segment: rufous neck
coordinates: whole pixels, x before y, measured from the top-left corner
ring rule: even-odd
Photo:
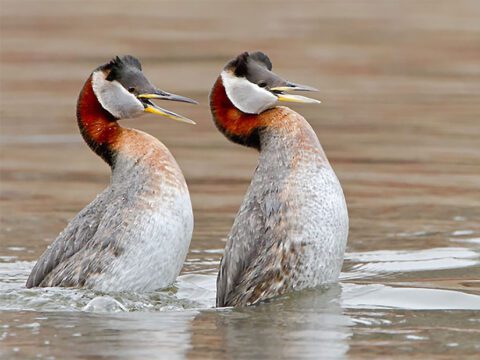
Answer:
[[[115,160],[116,152],[115,148],[122,130],[120,126],[112,115],[101,106],[93,90],[91,77],[89,77],[80,93],[77,104],[77,119],[81,134],[85,141],[92,150],[111,166],[113,166]]]

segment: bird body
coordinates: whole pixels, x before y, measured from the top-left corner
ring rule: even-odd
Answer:
[[[239,109],[231,100],[223,72],[213,87],[210,98],[212,113],[217,127],[232,141],[258,149],[260,153],[258,164],[242,204],[229,234],[217,281],[217,306],[236,306],[251,305],[284,293],[334,282],[338,279],[342,264],[348,233],[348,213],[342,189],[334,172],[329,163],[314,131],[304,118],[289,108],[271,105],[258,113],[247,113]],[[224,71],[232,73],[231,62]],[[258,109],[258,103],[251,101],[244,103],[254,103]]]
[[[80,130],[87,144],[112,167],[111,185],[74,217],[64,230],[38,260],[27,282],[27,287],[42,286],[84,287],[102,291],[150,291],[171,285],[180,271],[187,253],[193,229],[193,215],[188,189],[182,173],[171,153],[159,140],[141,131],[120,127],[117,118],[100,103],[98,92],[95,88],[95,78],[99,74],[94,72],[84,85],[78,100],[77,115]],[[126,67],[129,59],[124,59],[122,66]],[[150,106],[150,102],[143,104],[133,106]],[[110,101],[119,101],[118,95]]]

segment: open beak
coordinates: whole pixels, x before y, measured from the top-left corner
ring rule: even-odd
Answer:
[[[196,101],[186,97],[169,93],[159,90],[155,90],[154,92],[141,94],[137,96],[142,102],[144,106],[144,111],[146,112],[164,116],[171,119],[191,124],[196,124],[194,121],[183,116],[162,108],[153,103],[150,99],[166,100],[183,102],[195,104],[199,104]]]
[[[306,103],[320,103],[320,101],[318,100],[303,96],[290,94],[285,94],[285,92],[294,91],[318,91],[317,89],[306,85],[302,85],[289,82],[285,83],[287,84],[281,86],[270,88],[270,91],[275,95],[276,95],[279,101],[291,102]]]

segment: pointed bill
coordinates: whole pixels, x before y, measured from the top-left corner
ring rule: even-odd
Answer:
[[[289,82],[286,85],[282,86],[275,87],[270,89],[270,91],[287,91],[285,92],[294,91],[319,91],[319,90],[313,87],[306,85],[297,84]]]
[[[137,96],[143,103],[145,108],[144,109],[145,112],[163,116],[174,120],[190,124],[196,124],[194,121],[183,116],[162,108],[158,106],[149,100],[155,99],[162,100],[166,100],[198,104],[198,102],[192,99],[182,96],[165,92],[161,90],[155,89],[151,93],[147,93],[141,94]]]
[[[147,93],[138,95],[138,98],[143,99],[154,99],[165,100],[183,102],[194,104],[198,104],[198,102],[190,98],[174,94],[165,92],[157,89],[155,93]]]
[[[148,103],[150,104],[147,104],[144,110],[145,112],[163,116],[174,120],[194,125],[196,124],[194,121],[181,115],[175,113],[171,111],[162,108],[152,103]]]
[[[321,103],[321,101],[307,97],[299,95],[287,94],[276,94],[277,97],[279,101],[289,102],[306,103]]]
[[[277,96],[279,101],[289,102],[306,103],[322,103],[318,100],[303,96],[290,94],[286,94],[285,92],[296,91],[319,91],[315,88],[310,86],[292,83],[290,82],[285,82],[287,84],[271,88],[270,91]]]

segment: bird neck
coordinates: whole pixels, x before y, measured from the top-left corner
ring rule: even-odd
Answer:
[[[77,104],[77,119],[81,134],[85,141],[91,149],[112,167],[114,163],[116,153],[115,149],[123,128],[117,122],[115,118],[109,112],[105,110],[99,102],[93,90],[91,76],[86,82],[79,96]]]

